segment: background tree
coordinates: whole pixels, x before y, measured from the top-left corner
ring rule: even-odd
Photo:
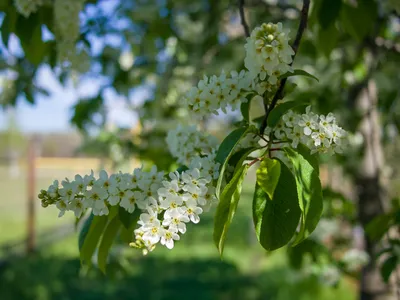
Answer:
[[[238,70],[243,68],[245,31],[239,13],[239,6],[248,23],[249,30],[267,20],[271,22],[283,21],[291,30],[294,39],[300,15],[301,1],[278,1],[274,4],[267,1],[156,1],[116,1],[111,4],[107,1],[74,1],[64,7],[61,1],[33,1],[31,6],[24,6],[25,1],[2,0],[0,6],[4,16],[1,29],[3,43],[6,47],[1,54],[1,63],[4,79],[2,85],[1,106],[16,105],[18,99],[34,104],[37,94],[49,94],[35,83],[39,68],[50,67],[62,85],[74,80],[79,88],[79,81],[94,79],[99,82],[96,95],[81,99],[73,108],[74,113],[71,122],[89,139],[105,128],[106,120],[105,92],[112,90],[127,97],[127,107],[139,113],[141,132],[134,138],[116,140],[113,134],[102,140],[108,143],[120,143],[128,153],[153,162],[161,168],[173,168],[173,160],[165,151],[164,139],[167,130],[174,127],[177,120],[187,123],[189,116],[181,104],[181,95],[206,74],[217,74],[222,70]],[[392,142],[394,132],[400,130],[399,116],[400,112],[397,84],[399,77],[397,70],[399,58],[399,7],[395,1],[360,0],[356,1],[332,0],[316,0],[311,3],[309,25],[300,45],[294,66],[301,66],[319,78],[319,83],[308,80],[296,80],[297,86],[287,83],[284,92],[294,89],[288,100],[301,101],[307,98],[321,113],[336,112],[345,128],[354,133],[354,145],[339,159],[325,158],[327,163],[340,165],[350,177],[357,192],[358,222],[365,228],[373,219],[389,209],[389,200],[397,192],[389,186],[384,186],[386,170],[384,160],[386,145]],[[387,286],[376,283],[381,281],[375,259],[363,271],[361,287],[361,299],[381,299]],[[140,104],[128,100],[140,88],[151,90],[150,97]],[[377,244],[366,237],[365,246],[371,257],[375,257]],[[257,117],[263,106],[261,102],[252,101],[251,115]],[[203,121],[203,126],[212,130],[216,117]],[[231,115],[230,124],[239,120],[238,116]],[[72,18],[70,13],[82,11],[78,17]],[[121,136],[128,131],[121,129]]]

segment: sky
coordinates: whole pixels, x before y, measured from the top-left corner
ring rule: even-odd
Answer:
[[[13,109],[18,127],[22,132],[33,133],[60,132],[64,132],[74,130],[70,124],[70,120],[72,116],[72,106],[77,103],[79,98],[96,94],[100,84],[94,79],[83,80],[76,89],[71,81],[64,87],[60,84],[48,66],[40,67],[37,76],[37,84],[50,92],[50,97],[37,95],[34,106],[23,99],[18,99],[17,106]],[[110,90],[105,93],[105,102],[107,109],[109,122],[121,126],[134,126],[137,122],[137,114],[127,109],[125,98]],[[148,94],[147,89],[138,89],[132,96],[131,101],[135,103],[141,102]],[[0,130],[6,128],[8,120],[8,110],[0,110]]]
[[[100,85],[100,81],[93,78],[80,79],[79,86],[75,86],[70,79],[65,88],[60,84],[49,66],[44,65],[39,69],[35,79],[35,83],[49,91],[50,96],[36,95],[36,102],[33,106],[22,98],[18,99],[16,107],[12,109],[20,130],[27,133],[64,132],[75,129],[70,125],[70,120],[73,114],[72,107],[79,99],[96,95]],[[126,99],[112,90],[108,90],[104,96],[104,100],[107,112],[108,112],[107,119],[110,123],[125,127],[136,125],[138,118],[137,113],[127,109]],[[8,53],[15,56],[23,55],[18,39],[11,33],[8,51],[0,41],[0,52]],[[143,102],[144,98],[149,96],[150,90],[144,87],[140,87],[135,89],[129,98],[129,103],[138,104]],[[0,130],[7,127],[9,111],[0,109]],[[92,46],[95,50],[100,51],[104,45],[104,41],[96,39],[91,40]],[[115,4],[102,7],[107,12],[112,12]],[[53,38],[48,31],[43,31],[45,40]]]

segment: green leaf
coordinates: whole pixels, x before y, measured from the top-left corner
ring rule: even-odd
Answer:
[[[378,10],[377,3],[373,0],[363,0],[361,1],[357,1],[357,7],[354,7],[348,4],[343,4],[341,12],[341,22],[344,28],[348,33],[359,41],[362,41],[368,34],[372,32],[376,20],[378,16]]]
[[[239,142],[247,133],[250,127],[242,127],[233,131],[224,139],[219,148],[216,155],[216,162],[220,163],[221,167],[219,176],[216,188],[216,194],[219,199],[223,179],[224,177],[225,170],[229,160],[233,153],[236,146]]]
[[[246,97],[247,98],[247,102],[242,102],[240,108],[244,121],[245,119],[248,123],[250,119],[250,109],[251,101],[254,96],[254,94],[251,94]]]
[[[383,279],[387,284],[393,271],[395,270],[397,266],[398,260],[397,256],[393,256],[395,255],[391,256],[385,260],[381,267],[381,275]]]
[[[318,19],[321,26],[321,27],[325,29],[331,26],[336,20],[339,16],[341,7],[342,5],[342,1],[340,0],[323,0],[319,8]]]
[[[262,161],[256,173],[256,177],[257,183],[269,197],[271,199],[273,198],[274,192],[279,180],[281,171],[281,165],[279,161],[275,159],[271,159],[266,156]]]
[[[121,223],[118,216],[115,216],[109,223],[104,231],[99,247],[98,256],[98,266],[100,270],[104,273],[106,273],[106,265],[108,254],[122,224]]]
[[[247,159],[248,155],[258,149],[254,147],[250,147],[248,148],[242,149],[232,155],[231,159],[229,161],[229,165],[234,166],[234,175],[243,164],[246,159]],[[239,156],[238,158],[237,160],[237,156]]]
[[[271,128],[275,128],[278,123],[283,115],[288,111],[298,106],[305,105],[309,104],[310,103],[306,100],[302,101],[288,101],[280,104],[275,107],[270,113],[267,120],[267,125]]]
[[[181,174],[183,172],[189,169],[188,167],[183,165],[184,166],[179,166],[176,170],[177,172]]]
[[[336,24],[331,24],[329,27],[325,28],[321,28],[318,30],[317,41],[318,49],[320,49],[325,56],[329,58],[330,54],[337,44],[339,36],[339,32],[335,25]]]
[[[38,24],[35,29],[30,43],[34,45],[34,47],[27,45],[23,46],[25,54],[28,60],[33,64],[37,66],[38,65],[42,62],[47,53],[49,49],[48,44],[42,41],[42,31],[41,26],[42,25]]]
[[[319,81],[319,79],[313,75],[303,70],[299,69],[296,69],[292,71],[294,72],[288,72],[280,76],[279,79],[288,78],[288,77],[297,76],[303,76],[311,78],[317,80],[315,81]]]
[[[260,124],[261,124],[264,118],[264,114],[263,116],[257,117],[252,120],[252,122],[253,122],[259,125]]]
[[[84,222],[82,228],[79,233],[78,242],[78,246],[80,252],[82,248],[85,240],[90,228],[92,223],[95,216],[91,213],[88,217]]]
[[[310,235],[316,227],[320,219],[323,208],[323,204],[322,189],[319,177],[319,167],[317,159],[309,153],[309,149],[302,145],[301,145],[296,149],[286,148],[285,150],[294,168],[294,173],[296,181],[299,204],[302,213],[300,230],[294,243],[295,246]]]
[[[367,225],[365,229],[368,236],[371,240],[376,241],[380,240],[388,231],[394,221],[394,217],[393,213],[389,213],[387,214],[383,214],[376,217],[369,223]]]
[[[15,31],[15,29],[17,18],[17,13],[12,4],[8,8],[2,23],[1,28],[1,36],[3,43],[7,48],[9,39],[11,33]]]
[[[50,48],[49,48],[47,43],[42,40],[42,25],[38,13],[34,13],[27,18],[19,14],[16,25],[16,33],[20,41],[26,57],[29,61],[35,65],[39,65],[40,64]]]
[[[85,262],[90,265],[91,259],[94,253],[99,241],[104,229],[107,225],[108,217],[106,216],[94,216],[91,222],[89,230],[85,238],[84,239],[83,244],[80,250],[80,256],[81,262]]]
[[[220,162],[218,163],[223,164],[230,156],[235,147],[245,133],[247,133],[248,127],[244,127],[233,130],[225,139],[224,139],[219,148],[216,155],[216,162]]]
[[[243,165],[234,175],[232,179],[225,187],[221,195],[219,203],[217,207],[216,212],[214,223],[214,231],[213,235],[214,241],[222,257],[224,246],[225,241],[227,232],[235,214],[240,197],[242,186],[243,181],[248,169],[248,165]]]
[[[125,208],[119,206],[119,208],[118,213],[120,222],[121,222],[126,229],[130,229],[134,224],[134,227],[139,219],[141,212],[139,209],[134,209],[136,210],[132,213],[129,213],[129,212],[125,210]]]
[[[284,246],[291,240],[295,232],[299,222],[301,212],[298,203],[297,196],[296,183],[292,173],[284,164],[279,162],[281,165],[281,170],[279,180],[274,192],[272,200],[267,193],[256,182],[256,187],[253,202],[253,219],[257,237],[260,243],[266,250],[271,251]]]

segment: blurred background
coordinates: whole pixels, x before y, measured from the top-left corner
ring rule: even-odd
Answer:
[[[228,236],[224,259],[220,259],[212,240],[213,211],[203,215],[200,224],[191,227],[172,251],[159,248],[147,256],[119,241],[112,250],[107,276],[94,268],[80,268],[75,219],[70,213],[59,219],[56,207],[41,208],[37,194],[55,180],[100,170],[129,172],[143,164],[168,171],[178,167],[166,149],[165,134],[179,123],[190,124],[191,120],[181,101],[183,94],[203,76],[243,69],[245,36],[239,15],[239,1],[185,0],[72,0],[0,0],[1,35],[0,54],[0,299],[233,299],[382,299],[379,295],[363,298],[363,288],[369,283],[381,290],[394,294],[399,283],[393,276],[385,285],[380,277],[382,261],[373,259],[366,268],[345,272],[339,280],[335,280],[335,272],[323,271],[331,257],[350,248],[365,250],[372,258],[387,241],[365,235],[365,229],[376,216],[398,211],[400,188],[400,96],[398,85],[400,78],[400,6],[397,0],[312,0],[308,27],[293,65],[319,77],[319,82],[296,76],[286,87],[289,100],[309,99],[315,111],[321,113],[334,112],[342,126],[351,133],[349,147],[342,156],[322,157],[321,177],[324,187],[324,217],[316,231],[304,246],[266,253],[258,243],[253,230],[251,208],[255,177],[251,172],[247,177],[239,207]],[[251,29],[265,22],[282,22],[294,38],[303,1],[289,0],[244,0],[243,10]],[[202,122],[201,128],[222,139],[242,117],[234,112],[221,116],[210,117]],[[263,104],[253,101],[250,112],[253,119],[261,115]]]

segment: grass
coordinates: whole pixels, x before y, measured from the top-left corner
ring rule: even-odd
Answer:
[[[7,167],[0,166],[0,189],[1,193],[0,200],[0,226],[1,230],[0,241],[0,245],[9,242],[17,241],[25,238],[27,230],[27,201],[28,197],[27,192],[27,179],[24,171],[20,176],[13,178],[9,176]],[[73,220],[72,216],[60,219],[57,217],[58,213],[56,207],[50,207],[44,210],[41,206],[40,200],[36,198],[34,207],[36,216],[35,221],[35,226],[38,231],[51,228],[58,225],[67,223]],[[35,196],[39,193],[40,189],[45,188],[56,178],[49,174],[43,177],[39,173],[35,187]]]

